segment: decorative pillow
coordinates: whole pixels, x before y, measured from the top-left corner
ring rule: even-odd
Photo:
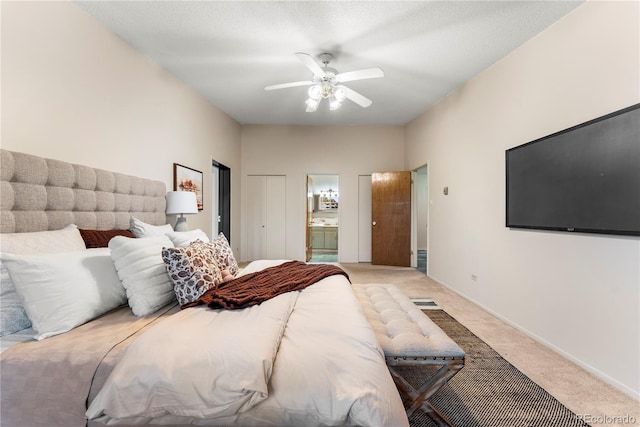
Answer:
[[[239,270],[237,262],[234,257],[233,252],[226,238],[221,231],[218,236],[210,242],[214,245],[215,257],[216,261],[220,269],[227,269],[231,274],[235,276]]]
[[[4,261],[33,326],[37,333],[35,339],[39,340],[66,332],[126,302],[125,291],[118,277],[108,249],[103,248],[72,252],[37,255],[20,255],[6,254]]]
[[[61,230],[23,233],[9,233],[0,235],[0,281],[0,337],[32,326],[7,270],[2,260],[5,254],[31,254],[56,253],[86,250],[85,246],[79,231],[75,225],[70,225]]]
[[[175,247],[187,247],[192,243],[197,240],[207,243],[211,242],[205,232],[200,229],[184,232],[172,231],[165,234],[170,238],[173,243]]]
[[[101,230],[79,229],[81,236],[85,243],[87,249],[94,248],[103,248],[108,247],[108,244],[111,239],[116,236],[122,236],[130,238],[135,238],[135,235],[129,230]]]
[[[162,257],[162,251],[164,247],[174,247],[168,237],[163,236],[148,237],[141,239],[132,239],[121,236],[114,237],[109,243],[112,258],[119,277],[125,289],[129,305],[136,316],[144,316],[152,313],[175,299],[172,282],[168,275]]]
[[[165,235],[166,233],[174,231],[172,226],[169,224],[158,226],[148,224],[132,216],[130,219],[130,230],[137,238],[143,237],[156,236],[161,235]]]
[[[164,248],[162,251],[162,257],[166,265],[167,271],[174,285],[174,291],[181,306],[195,301],[208,290],[216,287],[219,283],[223,282],[223,277],[220,269],[215,260],[214,247],[209,243],[197,240],[186,247],[176,248]]]

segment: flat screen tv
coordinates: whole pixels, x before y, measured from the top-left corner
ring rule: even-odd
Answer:
[[[512,228],[552,230],[574,232],[640,236],[640,103],[624,109],[510,149],[506,150],[506,226]]]

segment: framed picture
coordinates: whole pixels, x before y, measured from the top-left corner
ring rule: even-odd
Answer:
[[[174,180],[173,189],[175,191],[190,191],[195,192],[198,206],[198,210],[203,210],[203,172],[175,163],[173,165],[173,176]]]

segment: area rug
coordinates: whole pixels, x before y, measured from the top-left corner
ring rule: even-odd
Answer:
[[[589,427],[586,423],[547,392],[508,362],[487,344],[472,333],[443,310],[429,309],[423,311],[466,352],[465,367],[431,398],[431,402],[457,427]],[[396,368],[415,388],[424,382],[424,379],[432,375],[429,367]],[[411,427],[438,427],[423,411],[416,411],[409,419]]]

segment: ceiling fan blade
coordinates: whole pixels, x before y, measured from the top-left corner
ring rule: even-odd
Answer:
[[[268,91],[278,89],[293,87],[300,86],[307,86],[313,84],[313,82],[311,81],[297,81],[299,82],[294,82],[288,83],[278,84],[265,87],[264,89]]]
[[[301,62],[302,62],[312,71],[315,76],[320,77],[324,77],[327,75],[324,71],[314,58],[310,54],[299,52],[295,54]]]
[[[346,97],[350,99],[357,104],[364,108],[369,107],[372,103],[372,101],[359,93],[345,86],[338,86],[344,89]]]
[[[383,77],[384,73],[382,69],[375,67],[377,68],[371,68],[342,73],[336,75],[336,82],[344,82],[356,80],[375,78]]]

